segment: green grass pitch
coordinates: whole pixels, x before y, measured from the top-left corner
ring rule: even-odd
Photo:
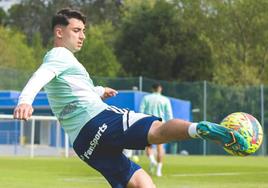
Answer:
[[[153,176],[153,180],[158,188],[264,188],[268,187],[268,157],[242,157],[220,156],[166,156],[163,171],[163,177],[159,178]],[[110,186],[102,176],[77,158],[51,158],[39,157],[34,159],[18,157],[0,157],[0,187],[7,188],[105,188]],[[142,155],[139,163],[144,169],[148,169],[148,159]]]

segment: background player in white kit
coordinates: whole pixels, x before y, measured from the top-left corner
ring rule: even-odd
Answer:
[[[213,140],[234,150],[245,151],[248,147],[246,141],[238,132],[230,130],[213,123],[207,122],[192,123],[178,119],[174,119],[163,123],[156,117],[109,106],[101,100],[118,94],[114,89],[99,86],[95,87],[89,75],[73,54],[81,49],[85,36],[84,32],[85,28],[86,18],[78,11],[70,9],[62,9],[55,14],[52,20],[52,27],[54,35],[54,46],[45,56],[42,64],[27,83],[20,96],[18,104],[14,111],[14,118],[26,120],[30,118],[33,112],[32,103],[36,95],[43,86],[47,93],[50,105],[61,125],[68,135],[76,153],[82,160],[102,174],[113,188],[150,188],[155,187],[149,175],[138,165],[131,161],[121,153],[124,148],[131,149],[143,149],[149,144],[158,144],[168,142],[174,140],[178,140],[201,137],[205,139]]]

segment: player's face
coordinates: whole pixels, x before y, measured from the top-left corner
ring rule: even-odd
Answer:
[[[80,20],[74,18],[70,18],[72,19],[69,19],[69,23],[66,27],[62,27],[62,34],[61,38],[63,47],[65,47],[74,53],[75,52],[79,51],[82,48],[83,42],[85,38],[85,27],[84,23]]]

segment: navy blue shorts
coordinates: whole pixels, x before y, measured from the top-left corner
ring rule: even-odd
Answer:
[[[151,116],[110,106],[108,108],[89,121],[81,130],[73,145],[75,151],[80,158],[89,165],[101,173],[107,180],[113,188],[121,188],[125,187],[135,171],[141,168],[140,166],[131,161],[122,153],[123,149],[138,149],[136,150],[144,149],[148,144],[147,136],[153,121],[162,120],[154,116]]]

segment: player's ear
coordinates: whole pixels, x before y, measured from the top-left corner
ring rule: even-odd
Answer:
[[[63,32],[62,27],[55,27],[54,32],[55,37],[61,39],[63,34]]]

